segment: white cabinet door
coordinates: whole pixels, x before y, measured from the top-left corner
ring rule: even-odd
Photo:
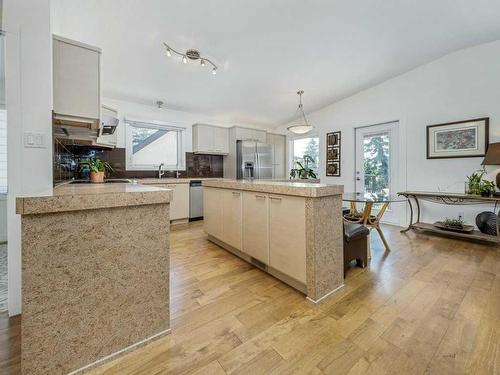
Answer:
[[[223,189],[223,235],[222,240],[226,243],[235,248],[241,251],[242,247],[242,192],[238,191]]]
[[[197,153],[201,153],[225,155],[229,154],[229,130],[226,128],[202,124],[195,124],[193,127],[193,152]]]
[[[260,130],[251,129],[249,128],[235,127],[235,130],[236,140],[252,140],[264,143],[267,143],[267,135],[266,131]]]
[[[214,152],[214,132],[213,127],[206,125],[196,125],[194,128],[196,135],[194,139],[195,141],[193,147],[194,152],[205,152],[210,153]]]
[[[252,139],[262,143],[267,143],[267,140],[266,131],[256,130],[252,130]]]
[[[235,129],[236,140],[252,140],[253,138],[253,133],[252,129],[237,127]]]
[[[169,211],[170,220],[174,220],[185,219],[189,218],[189,184],[156,184],[151,186],[156,186],[171,189],[172,191],[172,199],[169,206]]]
[[[269,264],[268,207],[268,195],[263,193],[251,192],[243,192],[242,202],[243,222],[243,252],[254,258],[266,264]]]
[[[303,283],[306,283],[306,250],[305,227],[305,198],[276,195],[269,195],[269,265],[281,272]]]
[[[203,187],[203,204],[204,228],[205,232],[212,236],[222,240],[223,234],[223,190],[221,189],[207,187]]]
[[[273,162],[275,178],[286,178],[286,137],[282,135],[274,135],[274,162]]]
[[[53,44],[53,109],[56,114],[65,115],[95,119],[99,119],[101,110],[100,97],[100,52],[98,49],[86,48],[84,45],[61,38],[54,37]]]
[[[228,154],[229,152],[229,131],[227,128],[215,127],[213,128],[214,134],[214,152],[220,154]]]
[[[267,133],[267,143],[273,145],[273,178],[284,178],[288,177],[286,173],[286,138],[284,135]]]
[[[189,184],[167,184],[166,187],[173,190],[173,199],[170,205],[170,220],[189,219]]]

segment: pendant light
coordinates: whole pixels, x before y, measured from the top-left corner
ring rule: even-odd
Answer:
[[[304,95],[304,90],[300,90],[296,93],[299,95],[299,105],[296,112],[294,118],[297,114],[298,111],[300,115],[300,122],[297,124],[289,127],[286,129],[295,134],[305,134],[309,132],[313,129],[313,126],[308,123],[306,116],[303,109],[302,98],[303,93]]]

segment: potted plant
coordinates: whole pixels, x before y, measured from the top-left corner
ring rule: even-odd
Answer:
[[[305,167],[301,162],[297,161],[296,160],[295,165],[299,167],[291,169],[290,176],[291,179],[310,179],[308,178],[316,179],[317,177],[313,169],[309,168],[309,162],[314,163],[314,159],[308,155],[304,155],[303,160],[304,158]]]
[[[81,162],[81,170],[86,166],[90,169],[90,179],[91,183],[100,183],[104,182],[104,175],[106,171],[111,171],[113,170],[109,163],[96,158],[92,159],[89,159],[85,161]]]
[[[471,176],[467,176],[467,193],[470,194],[477,194],[477,195],[481,194],[481,185],[483,176],[487,173],[483,165],[483,168],[480,169],[471,174]]]
[[[481,196],[486,197],[488,197],[492,195],[495,189],[495,184],[493,181],[483,180],[482,180],[479,188]]]

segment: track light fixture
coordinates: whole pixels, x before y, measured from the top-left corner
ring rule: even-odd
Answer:
[[[193,61],[200,60],[200,64],[203,68],[208,62],[212,67],[212,74],[216,76],[218,68],[210,59],[201,56],[199,51],[195,49],[189,49],[184,53],[179,52],[174,49],[165,43],[163,43],[166,49],[166,53],[169,57],[174,54],[182,57],[182,63],[187,64],[188,59]]]

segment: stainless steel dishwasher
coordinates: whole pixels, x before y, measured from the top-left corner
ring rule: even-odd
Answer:
[[[191,180],[190,183],[189,218],[190,221],[203,219],[203,191],[202,182],[199,180]]]

